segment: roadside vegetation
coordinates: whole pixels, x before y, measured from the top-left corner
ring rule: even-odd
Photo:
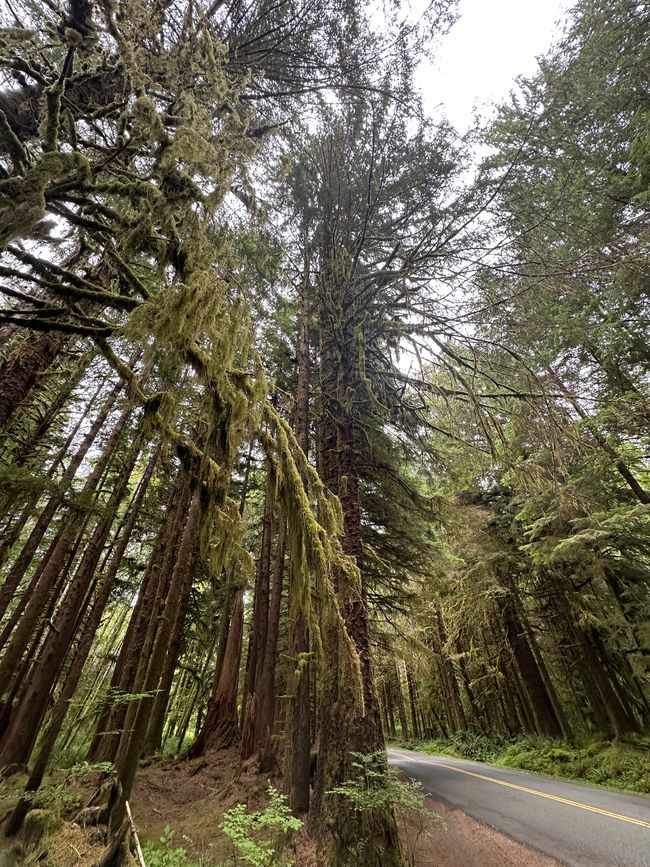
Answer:
[[[463,733],[446,739],[426,740],[407,739],[396,742],[393,746],[425,753],[478,761],[561,778],[650,795],[650,755],[647,741],[636,739],[625,742],[613,742],[603,739],[586,740],[576,744],[570,744],[562,740],[526,735],[510,740],[497,736]]]

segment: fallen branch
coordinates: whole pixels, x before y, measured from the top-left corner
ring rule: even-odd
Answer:
[[[146,867],[146,865],[139,841],[135,824],[133,818],[128,800],[125,803],[126,811],[135,846],[136,854],[137,859],[141,867]]]

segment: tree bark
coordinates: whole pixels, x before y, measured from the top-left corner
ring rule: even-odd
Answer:
[[[562,728],[555,714],[554,704],[548,694],[546,683],[542,677],[526,633],[516,611],[516,604],[512,597],[506,597],[501,610],[501,621],[509,644],[511,648],[521,677],[526,699],[534,717],[536,730],[539,735],[556,738],[562,736]],[[512,595],[516,592],[511,582],[508,589]]]
[[[0,695],[4,693],[15,669],[28,643],[33,627],[47,604],[52,590],[64,564],[71,544],[77,532],[80,513],[78,509],[73,508],[66,516],[57,542],[41,574],[38,582],[13,633],[0,663]],[[123,410],[112,431],[99,458],[84,484],[80,497],[87,498],[94,496],[97,488],[107,466],[113,455],[120,437],[133,411],[131,406],[127,405]]]
[[[290,697],[287,725],[288,735],[285,763],[289,805],[296,816],[309,811],[310,795],[310,758],[312,735],[310,697],[312,675],[310,657],[310,635],[305,613],[300,603],[300,595],[295,571],[290,562],[289,567],[288,605],[288,652],[290,663],[287,692]],[[298,341],[296,399],[294,428],[297,441],[305,456],[309,454],[310,407],[309,400],[310,370],[310,308],[311,294],[309,246],[306,235],[304,241],[304,256]]]
[[[119,782],[119,792],[110,813],[109,830],[114,837],[124,820],[126,802],[129,798],[143,749],[153,703],[153,695],[159,684],[169,643],[173,622],[183,597],[192,581],[191,555],[195,542],[200,510],[200,487],[192,494],[173,572],[166,598],[164,611],[156,624],[155,640],[142,690],[148,696],[137,701],[137,709],[131,730],[124,732],[115,761],[117,777]]]
[[[117,681],[108,723],[108,733],[102,740],[98,755],[102,761],[115,761],[118,753],[132,728],[139,709],[139,702],[121,697],[145,692],[145,684],[161,619],[165,616],[166,601],[177,560],[177,549],[180,544],[188,505],[189,490],[185,471],[181,468],[178,474],[175,489],[176,497],[172,499],[163,530],[159,538],[160,546],[152,552],[143,588],[142,603],[138,612],[132,615],[133,630],[130,622],[115,670]]]
[[[343,516],[342,549],[360,569],[359,579],[342,581],[340,573],[333,575],[345,629],[357,655],[361,679],[361,695],[356,687],[349,647],[341,639],[340,629],[334,621],[323,634],[327,664],[322,676],[319,748],[314,812],[318,819],[321,858],[334,867],[402,867],[403,862],[394,814],[390,808],[357,813],[346,798],[326,794],[333,788],[358,775],[353,766],[352,752],[374,757],[370,760],[380,770],[386,770],[385,747],[378,704],[372,677],[367,603],[363,578],[360,488],[353,399],[358,386],[355,370],[357,359],[351,348],[358,344],[354,324],[342,313],[352,305],[355,287],[346,283],[345,270],[333,249],[335,240],[329,235],[325,240],[320,317],[321,358],[320,363],[321,403],[319,464],[323,481],[340,499]]]
[[[285,560],[285,528],[283,520],[279,530],[276,551],[272,594],[269,611],[269,623],[263,661],[256,688],[258,698],[255,731],[256,748],[260,754],[260,772],[270,773],[278,768],[272,740],[272,736],[275,719],[275,685],[276,665]]]
[[[241,756],[244,760],[250,757],[256,751],[255,721],[258,711],[258,699],[257,690],[261,667],[263,666],[269,615],[269,598],[272,534],[271,510],[272,506],[271,499],[273,482],[270,468],[267,473],[267,479],[262,526],[262,534],[259,560],[255,585],[253,615],[250,633],[248,661],[244,688],[241,730]]]
[[[212,691],[203,725],[196,739],[188,751],[188,758],[194,758],[203,754],[208,749],[222,749],[231,745],[239,737],[237,707],[237,696],[241,658],[243,632],[244,592],[241,588],[234,597],[223,663],[220,670],[216,671]]]
[[[62,501],[62,495],[57,495],[50,498],[42,511],[20,553],[10,569],[0,592],[0,618],[4,615],[18,586],[34,556],[54,516]],[[61,493],[66,492],[82,462],[93,445],[120,393],[123,385],[119,384],[112,389],[87,434],[71,459],[59,482]]]
[[[10,726],[4,735],[0,752],[0,767],[14,770],[21,767],[27,762],[48,704],[50,695],[87,602],[98,564],[115,516],[122,501],[141,448],[142,436],[137,434],[125,458],[111,495],[95,528],[73,578],[55,616],[53,624],[38,658],[32,668]]]
[[[160,750],[161,746],[164,723],[174,675],[180,654],[183,641],[191,584],[188,580],[181,596],[172,631],[158,690],[151,715],[143,749],[144,755],[150,755]],[[193,562],[197,559],[194,553]]]
[[[60,332],[53,331],[41,334],[29,334],[24,337],[0,367],[0,429],[5,426],[12,414],[34,386],[41,374],[45,373],[55,360],[69,339]]]
[[[114,586],[116,576],[139,513],[139,509],[160,454],[159,446],[150,459],[131,506],[129,519],[123,528],[118,542],[112,553],[100,586],[66,676],[62,690],[55,704],[49,721],[40,743],[38,754],[30,773],[25,788],[25,793],[33,793],[39,789],[46,771],[51,754],[66,717],[70,703],[75,693],[102,617]],[[10,816],[4,829],[5,836],[12,836],[20,830],[24,819],[31,806],[31,801],[23,796]]]

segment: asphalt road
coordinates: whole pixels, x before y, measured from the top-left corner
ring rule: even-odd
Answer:
[[[423,784],[426,793],[525,844],[571,867],[650,867],[650,797],[624,794],[544,776],[512,770],[482,763],[446,758],[400,749],[388,749],[389,763]]]

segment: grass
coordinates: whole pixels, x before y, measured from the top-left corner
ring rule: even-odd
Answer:
[[[536,773],[590,783],[610,788],[650,795],[650,741],[639,739],[625,743],[594,739],[572,744],[563,741],[526,735],[513,740],[469,732],[458,734],[447,740],[401,740],[394,745],[431,754],[488,762],[496,765],[524,770]]]

